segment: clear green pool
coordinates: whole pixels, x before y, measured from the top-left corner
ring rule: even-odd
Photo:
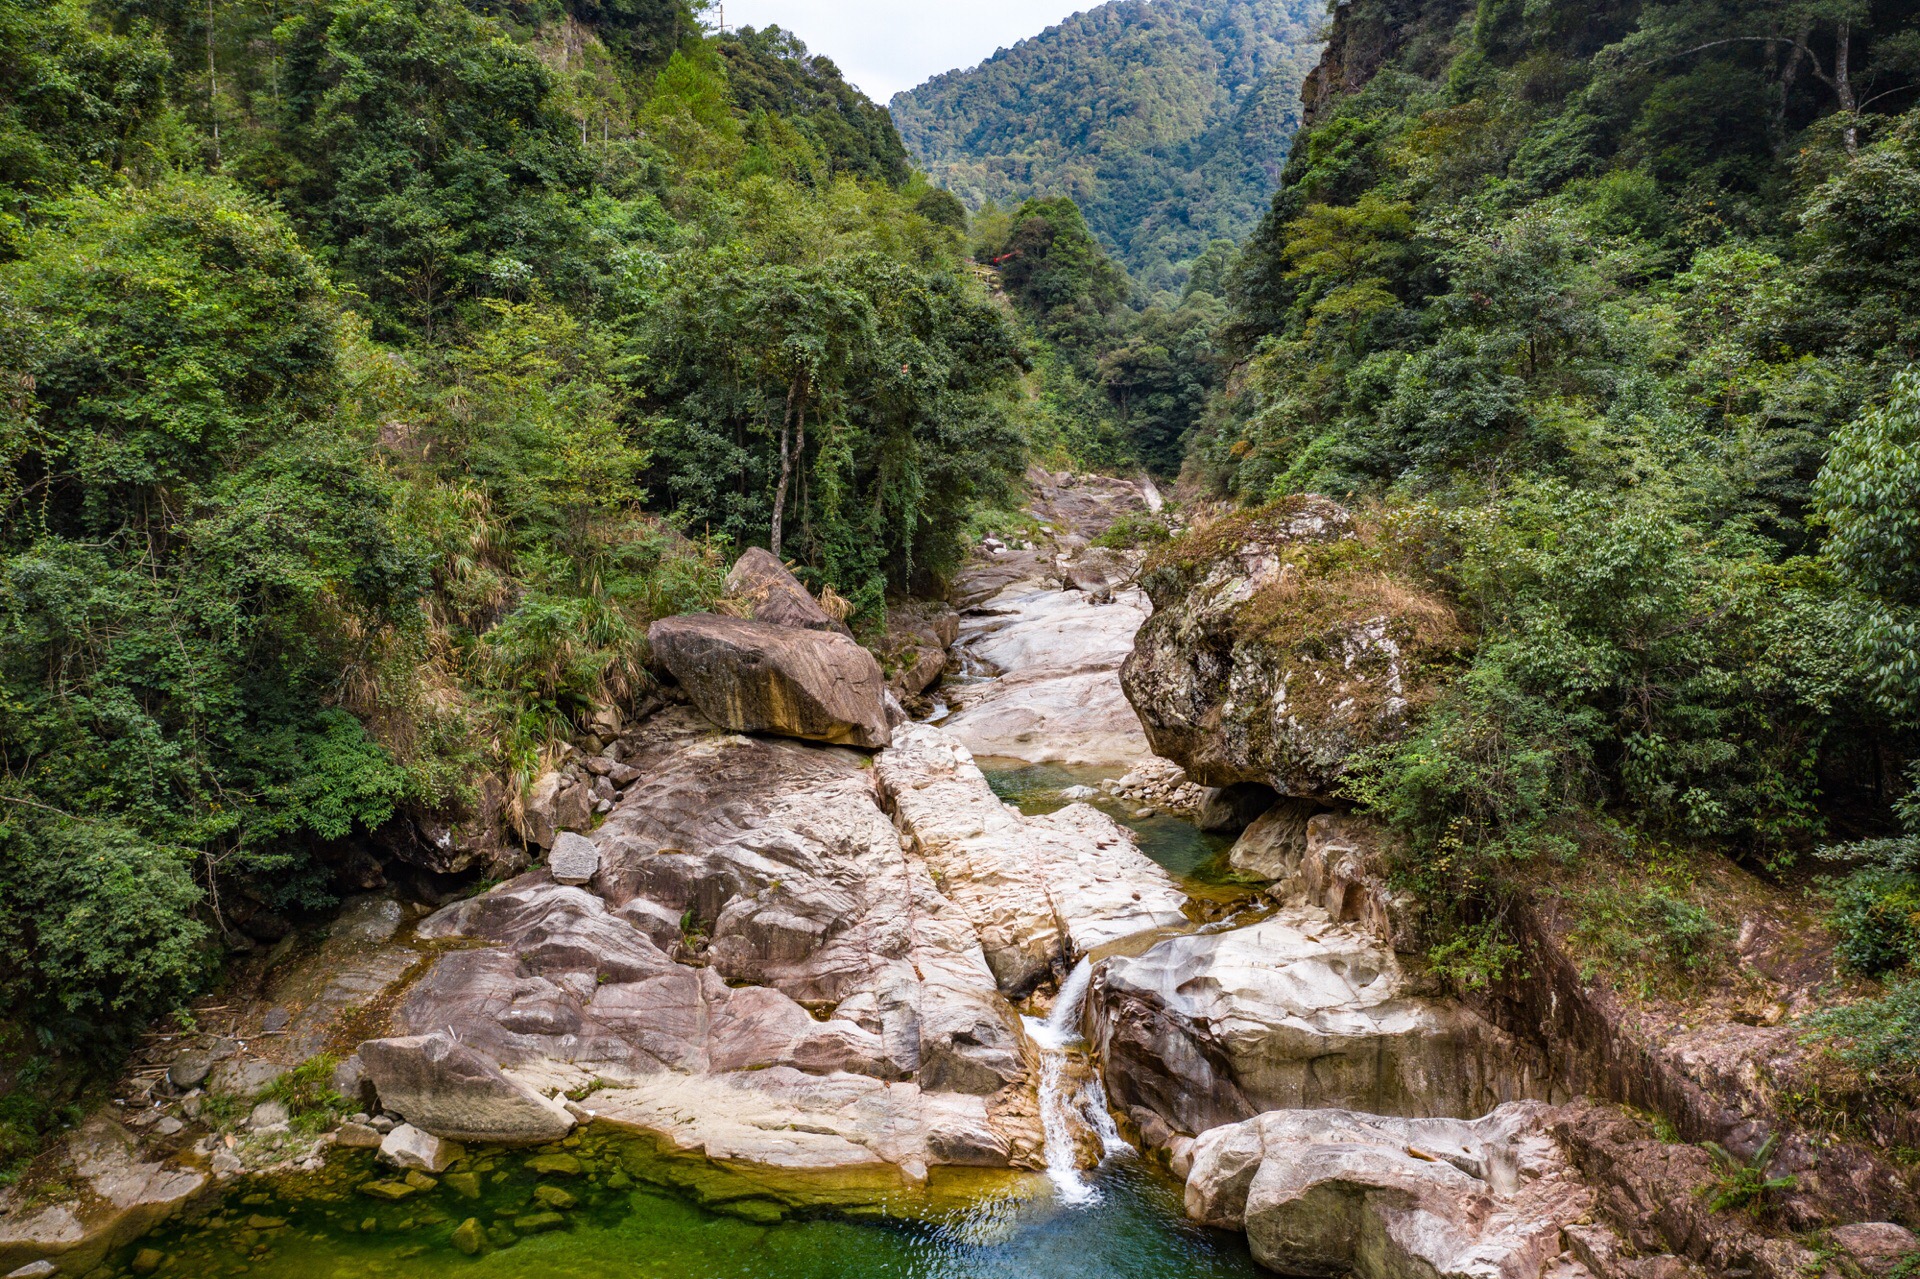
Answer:
[[[1223,890],[1247,893],[1251,886],[1236,876],[1227,862],[1234,838],[1200,831],[1190,820],[1161,814],[1143,819],[1134,818],[1128,808],[1104,796],[1089,801],[1132,829],[1141,848],[1191,893],[1216,894]],[[980,760],[981,767],[995,793],[1028,814],[1052,812],[1070,802],[1060,797],[1063,790],[1076,785],[1097,786],[1099,781],[1116,775],[1113,771],[1051,764],[1026,764],[1013,761]]]
[[[472,1158],[480,1195],[461,1194],[459,1177],[447,1178],[397,1204],[377,1202],[358,1186],[392,1176],[364,1155],[337,1155],[326,1172],[275,1183],[247,1182],[200,1222],[153,1236],[115,1259],[122,1274],[141,1247],[166,1254],[160,1275],[278,1279],[469,1276],[473,1279],[1206,1279],[1251,1279],[1260,1272],[1239,1238],[1190,1226],[1181,1213],[1179,1188],[1149,1160],[1112,1161],[1095,1176],[1099,1202],[1073,1209],[1038,1201],[991,1200],[942,1222],[908,1223],[823,1217],[767,1221],[704,1209],[676,1191],[645,1184],[649,1155],[617,1144],[582,1147],[584,1171],[565,1177],[529,1170],[527,1154],[504,1153]],[[455,1234],[470,1218],[489,1233],[480,1253],[470,1257],[455,1246]],[[573,1203],[551,1212],[536,1196],[554,1189]]]

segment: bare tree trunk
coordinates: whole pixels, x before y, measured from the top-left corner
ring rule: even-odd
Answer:
[[[1850,82],[1850,23],[1843,20],[1839,24],[1836,40],[1834,86],[1841,110],[1846,113],[1847,119],[1844,131],[1844,138],[1849,155],[1858,154],[1858,108],[1856,96]]]
[[[1789,109],[1791,96],[1803,61],[1809,56],[1808,42],[1811,37],[1811,24],[1802,27],[1794,41],[1784,69],[1781,73],[1779,83],[1779,97],[1776,109],[1775,132],[1777,141],[1784,141],[1786,116]]]
[[[217,84],[215,53],[214,10],[213,0],[207,0],[207,28],[208,100],[209,120],[213,153],[213,165],[217,170],[222,164],[216,100]]]
[[[804,379],[803,375],[791,384],[779,436],[781,466],[771,520],[770,549],[775,558],[780,558],[782,550],[784,513],[793,467],[793,455],[790,447],[795,415],[795,405]]]

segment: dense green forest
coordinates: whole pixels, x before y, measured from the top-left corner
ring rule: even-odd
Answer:
[[[61,1061],[96,1059],[213,980],[222,951],[274,943],[303,911],[327,907],[366,836],[394,816],[475,812],[485,777],[524,782],[598,704],[639,692],[647,621],[712,600],[734,548],[768,543],[872,625],[890,596],[937,584],[956,564],[972,510],[1001,502],[1024,463],[1028,338],[972,268],[958,203],[912,172],[889,117],[783,32],[703,36],[692,12],[669,0],[461,3],[457,0],[318,0],[207,5],[160,0],[0,0],[0,907],[0,994],[7,1006],[0,1164],[30,1141]]]
[[[1381,562],[1454,606],[1474,638],[1408,740],[1373,757],[1355,793],[1408,836],[1409,872],[1434,899],[1486,906],[1512,868],[1606,854],[1685,878],[1685,849],[1711,847],[1780,872],[1820,848],[1854,868],[1835,920],[1863,971],[1900,974],[1920,956],[1920,858],[1889,802],[1912,791],[1920,690],[1920,383],[1909,370],[1920,346],[1920,10],[1910,3],[1675,0],[1358,0],[1342,10],[1279,196],[1237,265],[1223,347],[1238,372],[1194,443],[1188,477],[1252,503],[1315,490],[1358,502],[1384,536]],[[1893,985],[1888,998],[1841,1017],[1871,1069],[1911,1079],[1920,1067],[1920,985]],[[1684,895],[1659,886],[1620,906],[1629,931],[1681,953],[1704,917]],[[1450,950],[1466,969],[1498,967],[1501,942],[1490,925]]]
[[[1127,265],[1144,294],[1178,299],[1189,264],[1217,240],[1240,241],[1255,226],[1274,189],[1300,114],[1299,84],[1318,52],[1325,7],[1317,0],[1118,0],[1081,13],[969,70],[949,72],[895,98],[891,110],[909,147],[936,180],[973,206],[1016,206],[1028,198],[1065,196],[1076,200],[1096,235]]]

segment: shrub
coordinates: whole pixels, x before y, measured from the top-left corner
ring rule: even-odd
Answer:
[[[1837,950],[1850,967],[1873,977],[1906,967],[1920,956],[1920,875],[1882,867],[1870,867],[1857,871],[1839,882],[1826,920],[1837,939]]]
[[[1806,1020],[1808,1042],[1833,1047],[1840,1059],[1875,1083],[1900,1084],[1920,1079],[1920,979],[1907,978],[1894,981],[1881,996],[1819,1011]]]

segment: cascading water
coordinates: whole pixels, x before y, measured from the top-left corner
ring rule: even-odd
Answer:
[[[1101,1140],[1105,1156],[1135,1152],[1120,1135],[1110,1113],[1097,1072],[1088,1072],[1083,1079],[1074,1079],[1069,1052],[1083,1042],[1080,1029],[1085,999],[1091,980],[1091,963],[1083,958],[1063,984],[1048,1018],[1024,1018],[1028,1032],[1039,1051],[1041,1068],[1039,1095],[1049,1176],[1062,1203],[1079,1207],[1099,1202],[1099,1192],[1082,1177],[1076,1155],[1076,1130],[1079,1125],[1090,1127]]]

